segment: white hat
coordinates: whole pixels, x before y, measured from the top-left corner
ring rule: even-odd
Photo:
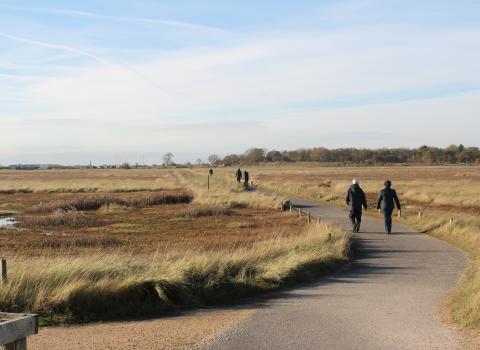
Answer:
[[[352,182],[352,184],[357,184],[358,186],[359,182],[357,179],[353,179]]]

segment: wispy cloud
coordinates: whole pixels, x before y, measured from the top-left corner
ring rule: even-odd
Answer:
[[[21,43],[47,48],[53,49],[60,50],[71,53],[91,59],[105,66],[113,68],[119,68],[140,79],[145,82],[150,86],[160,90],[163,92],[168,92],[168,89],[160,87],[155,81],[150,78],[145,76],[137,71],[126,65],[111,62],[99,56],[75,47],[31,39],[17,36],[6,33],[0,32],[0,37],[15,41]]]
[[[112,15],[106,15],[93,12],[59,8],[32,7],[28,6],[15,6],[0,4],[0,6],[11,10],[55,14],[76,17],[104,20],[127,22],[134,22],[148,24],[155,24],[165,26],[169,26],[183,29],[194,30],[198,30],[221,33],[228,33],[228,31],[224,29],[190,22],[171,20],[141,17],[116,16]]]
[[[17,36],[6,33],[0,32],[0,37],[16,41],[22,43],[41,47],[60,50],[68,52],[89,58],[95,61],[104,65],[110,66],[113,64],[108,61],[98,56],[83,50],[69,46],[58,44],[42,41],[34,40],[27,38]]]
[[[368,0],[358,8],[354,0],[341,1],[355,7],[340,7],[323,13],[331,20],[327,25],[310,22],[312,27],[289,26],[290,13],[285,13],[281,28],[264,22],[263,14],[242,27],[234,5],[214,2],[224,10],[205,8],[205,13],[187,13],[185,18],[197,18],[206,24],[218,22],[211,14],[226,13],[235,18],[222,18],[223,22],[242,29],[226,40],[204,40],[206,30],[218,28],[189,23],[132,17],[121,7],[128,7],[127,0],[109,2],[121,16],[101,15],[108,3],[102,3],[100,11],[91,3],[91,12],[57,9],[46,0],[42,8],[20,8],[0,13],[0,46],[1,64],[0,89],[15,87],[14,91],[2,89],[2,108],[0,118],[10,118],[7,124],[2,123],[2,144],[0,160],[5,148],[36,150],[38,145],[73,145],[86,154],[101,149],[119,153],[149,151],[197,152],[200,144],[203,152],[237,152],[254,145],[276,148],[290,148],[306,146],[417,146],[421,144],[477,143],[478,116],[480,112],[480,33],[478,23],[465,26],[442,19],[441,26],[425,26],[423,19],[398,20],[400,16],[388,17],[390,6],[379,0]],[[162,9],[158,2],[149,2],[151,11],[138,16],[151,16]],[[179,13],[189,7],[171,1],[171,12]],[[373,11],[375,20],[363,19],[362,13]],[[159,24],[145,26],[127,25],[123,22]],[[7,22],[16,16],[18,31]],[[50,73],[48,69],[55,66],[67,68]],[[47,50],[28,47],[24,45],[43,47]],[[400,1],[396,1],[397,9],[401,11]],[[37,72],[34,65],[43,66]],[[343,15],[352,18],[345,22]]]

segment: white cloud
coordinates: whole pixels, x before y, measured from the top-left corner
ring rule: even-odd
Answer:
[[[59,76],[42,77],[40,81],[27,82],[24,97],[32,102],[21,108],[17,118],[22,118],[22,124],[7,123],[5,145],[0,154],[20,149],[33,151],[39,145],[73,146],[86,154],[97,151],[139,152],[157,149],[185,152],[205,151],[222,153],[237,152],[253,145],[281,148],[321,145],[332,146],[415,146],[425,143],[440,144],[476,142],[472,130],[479,127],[480,97],[477,92],[465,93],[480,87],[480,47],[478,30],[445,29],[441,31],[423,31],[393,25],[338,30],[269,32],[240,35],[223,46],[199,46],[152,53],[126,65],[85,65]],[[451,126],[452,116],[458,122]]]

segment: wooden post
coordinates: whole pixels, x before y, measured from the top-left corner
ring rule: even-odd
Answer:
[[[293,208],[292,205],[289,205],[289,210],[291,213]]]
[[[7,272],[7,262],[5,258],[2,258],[1,262],[2,268],[2,284],[5,285],[6,285],[8,281]]]
[[[320,218],[318,218],[317,221],[319,228],[321,224]]]
[[[451,225],[453,225],[454,220],[452,219],[454,218],[450,218],[449,223]]]
[[[280,210],[283,211],[284,211],[284,202],[282,201],[281,203]]]
[[[5,345],[5,349],[8,350],[27,350],[27,345],[26,338],[21,339],[15,341],[15,342],[8,344]]]
[[[38,315],[14,313],[8,313],[0,312],[0,348],[10,350],[27,350],[27,337],[38,333]]]
[[[299,218],[300,217],[302,216],[302,212],[301,209],[298,209]]]
[[[309,225],[311,222],[311,215],[308,211],[307,216],[307,221]]]
[[[418,213],[418,218],[421,219],[423,214],[421,208]]]
[[[208,175],[207,184],[207,190],[211,189],[210,188],[210,174]]]

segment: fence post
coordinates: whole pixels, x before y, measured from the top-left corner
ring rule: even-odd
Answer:
[[[311,215],[309,211],[307,214],[307,221],[309,225],[311,222]]]
[[[211,189],[210,188],[210,174],[208,175],[207,184],[207,190]]]
[[[289,205],[289,210],[291,213],[293,208],[292,205]]]
[[[5,285],[6,285],[8,281],[7,272],[7,262],[5,258],[2,258],[1,262],[2,268],[2,284]]]
[[[421,219],[423,214],[421,208],[418,213],[418,218]]]
[[[300,217],[302,216],[302,212],[301,209],[298,209],[299,218]]]
[[[8,350],[27,350],[27,345],[26,338],[21,338],[23,339],[16,340],[15,342],[8,344],[5,345],[5,349]]]
[[[317,221],[319,228],[321,224],[320,218],[317,218]]]
[[[450,217],[449,224],[452,225],[454,221],[452,217],[451,219]]]

